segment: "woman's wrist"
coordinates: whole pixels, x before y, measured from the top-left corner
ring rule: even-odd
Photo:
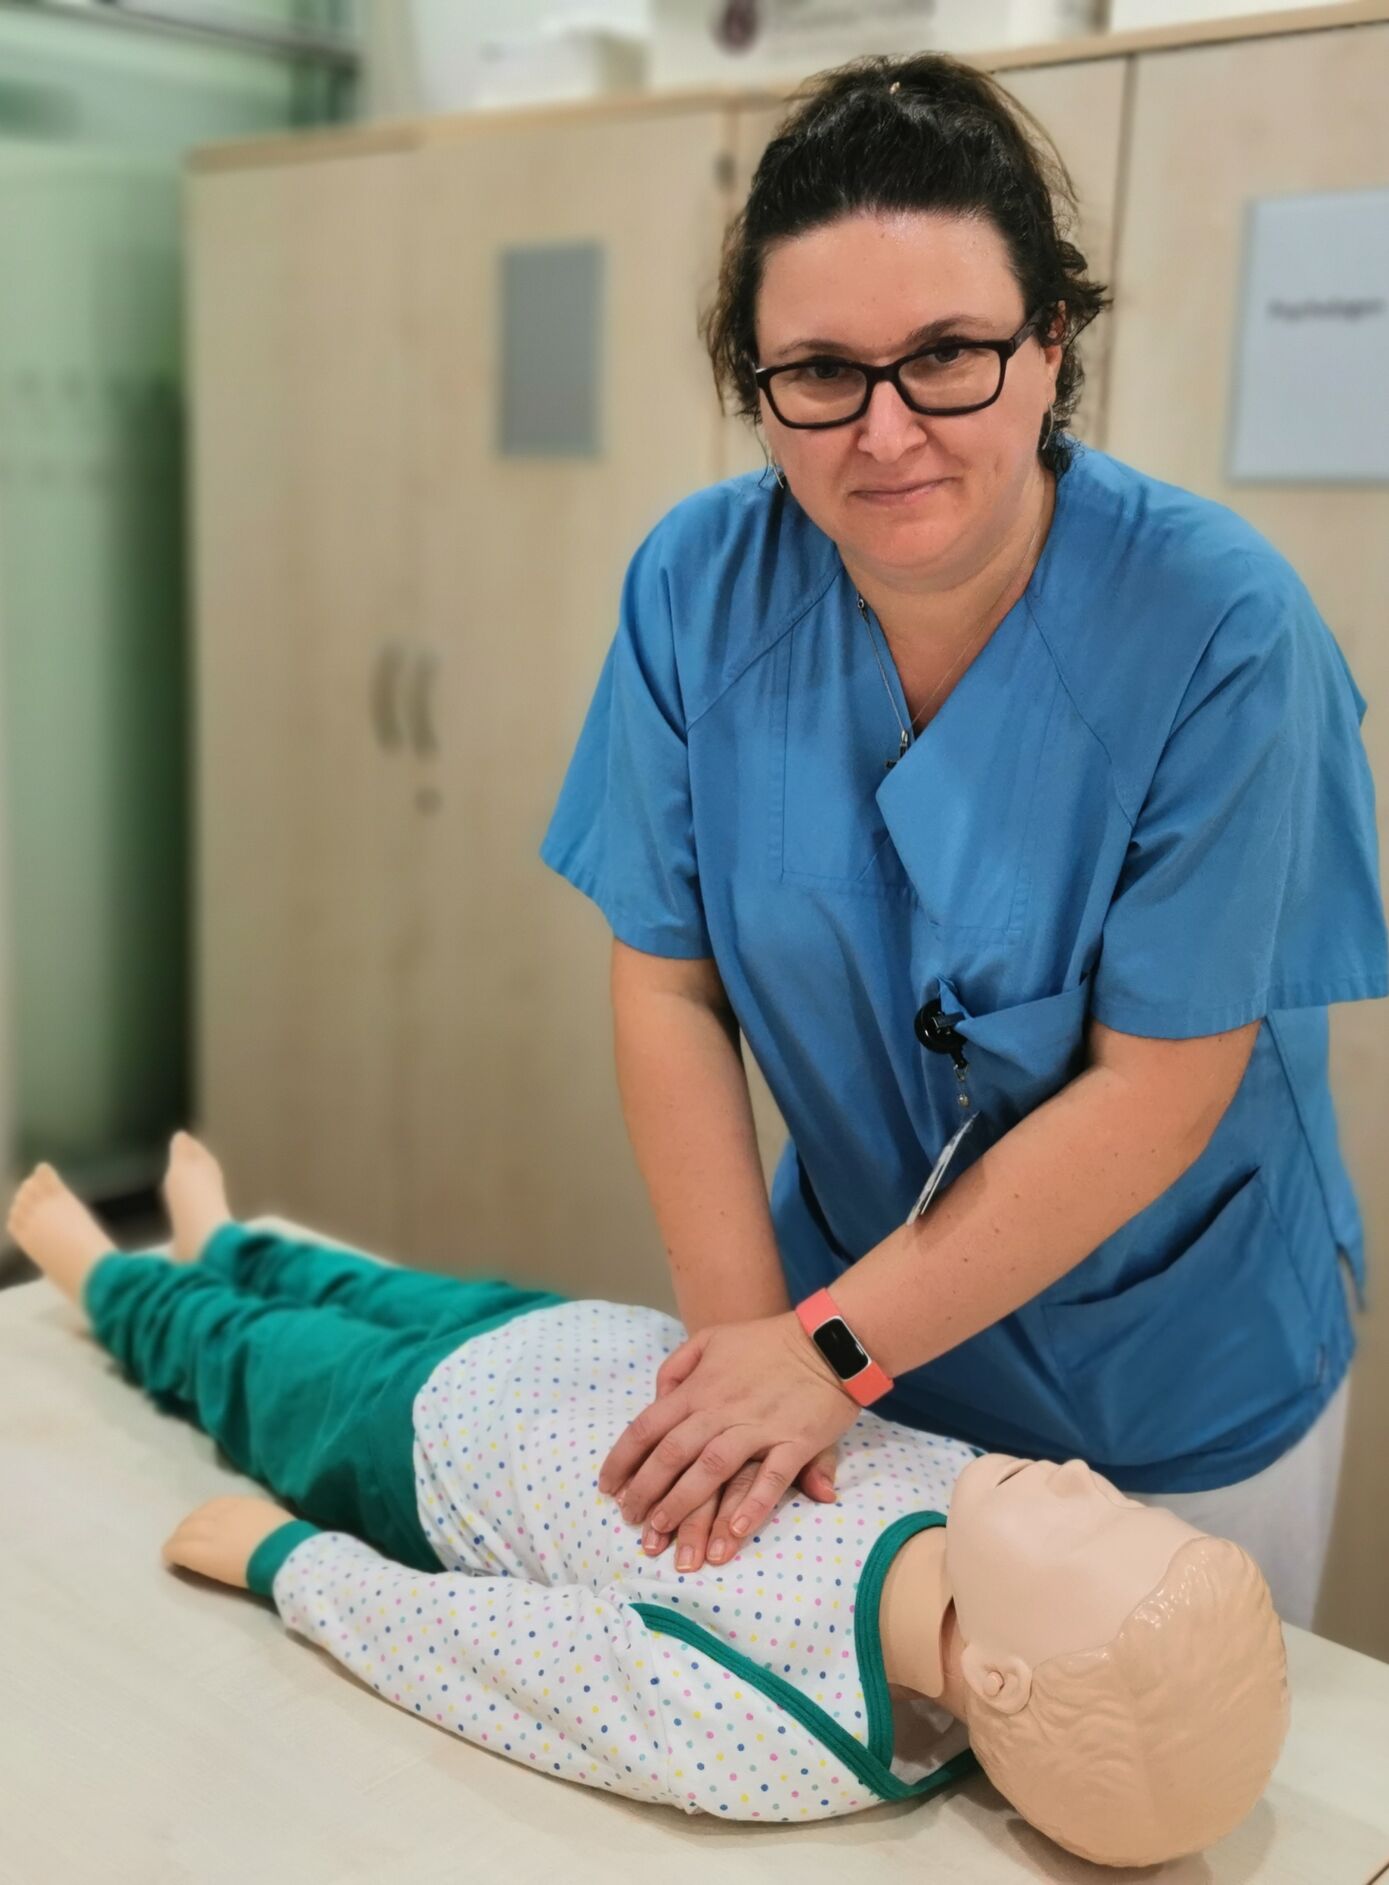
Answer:
[[[916,1227],[899,1226],[830,1284],[835,1303],[867,1355],[893,1379],[929,1358],[915,1353],[911,1341],[914,1317],[903,1318],[902,1305],[883,1293],[893,1282],[888,1270],[902,1240]]]
[[[752,1280],[742,1277],[737,1280],[720,1279],[716,1287],[710,1288],[711,1279],[703,1276],[692,1278],[683,1288],[678,1277],[674,1280],[681,1321],[691,1336],[705,1328],[731,1323],[753,1321],[791,1313],[792,1304],[779,1268],[773,1276]]]
[[[844,1392],[859,1406],[868,1407],[888,1393],[894,1385],[892,1378],[868,1350],[829,1288],[822,1287],[800,1301],[793,1310],[798,1324]]]

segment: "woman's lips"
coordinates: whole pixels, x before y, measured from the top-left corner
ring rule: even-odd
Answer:
[[[910,487],[904,490],[861,490],[855,495],[874,504],[887,507],[908,505],[927,495],[946,481],[945,479],[933,479]]]

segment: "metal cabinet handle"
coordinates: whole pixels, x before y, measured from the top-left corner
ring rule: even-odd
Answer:
[[[403,738],[398,711],[398,680],[408,655],[404,643],[393,641],[384,645],[374,665],[370,693],[370,711],[378,744],[385,750],[394,750],[400,746]]]
[[[437,752],[438,748],[433,720],[431,694],[434,678],[439,666],[439,657],[434,650],[423,650],[416,660],[410,693],[409,710],[412,746],[418,756],[429,756]]]

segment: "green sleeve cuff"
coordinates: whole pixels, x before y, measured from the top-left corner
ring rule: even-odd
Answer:
[[[317,1535],[321,1529],[306,1521],[294,1520],[287,1522],[268,1534],[252,1553],[246,1568],[247,1587],[258,1594],[273,1599],[273,1580],[280,1567],[291,1552],[308,1538]]]

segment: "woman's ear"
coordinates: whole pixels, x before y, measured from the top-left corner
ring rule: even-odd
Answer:
[[[1033,1674],[1030,1665],[1018,1657],[1007,1653],[990,1655],[972,1643],[964,1646],[961,1659],[961,1670],[968,1687],[984,1704],[1004,1715],[1016,1714],[1028,1704]]]

